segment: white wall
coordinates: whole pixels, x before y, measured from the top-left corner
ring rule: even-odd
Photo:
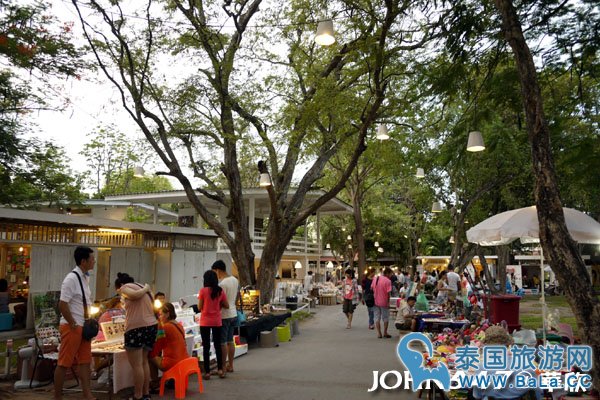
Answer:
[[[52,245],[31,245],[31,252],[30,277],[30,299],[32,293],[44,293],[50,291],[60,291],[62,283],[65,277],[75,266],[73,255],[76,246]],[[28,300],[27,321],[27,328],[33,328],[33,302]],[[95,284],[90,284],[93,297],[95,289]]]
[[[156,250],[155,253],[155,275],[154,290],[155,292],[159,291],[165,293],[167,299],[171,300],[170,292],[171,282],[171,250]]]
[[[136,282],[144,284],[145,283],[152,284],[154,280],[153,277],[153,266],[152,253],[142,249],[122,248],[111,248],[111,255],[110,278],[111,283],[116,280],[118,272],[125,272],[132,276]]]
[[[203,283],[203,275],[205,271],[209,269],[216,259],[216,251],[186,251],[177,249],[172,251],[171,260],[171,279],[169,293],[169,297],[171,301],[176,301],[181,298],[192,295],[197,294]]]

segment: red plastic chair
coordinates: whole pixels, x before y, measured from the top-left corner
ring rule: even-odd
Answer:
[[[175,399],[185,399],[188,384],[189,375],[196,374],[198,378],[199,392],[203,393],[203,386],[201,374],[197,358],[193,357],[189,357],[179,362],[174,366],[165,372],[162,376],[160,384],[160,396],[164,396],[164,387],[166,382],[171,379],[175,379]]]

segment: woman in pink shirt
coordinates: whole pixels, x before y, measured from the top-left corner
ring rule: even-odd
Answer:
[[[198,295],[198,308],[201,314],[200,323],[200,330],[202,339],[203,351],[204,372],[203,379],[210,379],[210,344],[211,330],[217,360],[218,374],[220,378],[225,378],[225,373],[222,368],[221,333],[222,320],[221,319],[221,308],[229,308],[229,306],[225,293],[219,285],[217,273],[213,270],[207,270],[203,276],[204,282],[204,286],[200,291]]]
[[[345,272],[345,278],[342,283],[343,303],[343,312],[347,318],[347,325],[346,329],[351,329],[351,325],[353,317],[353,313],[358,303],[359,295],[357,280],[354,277],[354,269],[348,268]]]
[[[148,284],[142,286],[126,273],[118,273],[116,286],[120,286],[117,291],[123,298],[126,315],[125,324],[124,345],[128,360],[132,368],[135,386],[134,393],[134,400],[141,400],[149,398],[150,373],[148,359],[148,354],[152,349],[156,338],[158,326],[153,307],[153,298]]]

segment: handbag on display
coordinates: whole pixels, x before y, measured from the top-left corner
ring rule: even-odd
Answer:
[[[77,272],[72,271],[77,277],[79,282],[82,293],[83,304],[84,312],[84,323],[82,329],[82,336],[84,340],[89,341],[96,337],[99,331],[99,324],[97,320],[89,317],[88,309],[87,304],[86,297],[81,278]]]

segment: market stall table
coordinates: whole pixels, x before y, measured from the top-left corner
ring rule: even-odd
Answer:
[[[104,342],[92,343],[92,357],[98,357],[107,356],[111,359],[108,367],[109,381],[109,398],[113,393],[117,393],[122,389],[134,386],[133,373],[132,369],[128,361],[126,352],[123,347],[123,338]],[[185,337],[188,353],[191,354],[194,346],[194,335],[187,335]],[[110,385],[112,381],[112,390],[110,390]]]
[[[336,296],[334,295],[320,295],[319,298],[319,305],[335,305],[336,303]]]
[[[246,338],[247,342],[256,342],[261,331],[269,331],[284,322],[287,318],[291,317],[291,312],[285,312],[279,313],[264,314],[257,319],[245,321],[240,326],[240,336]]]
[[[463,320],[456,320],[448,318],[441,318],[421,318],[421,320],[424,324],[424,330],[429,331],[442,331],[444,328],[459,329],[466,325],[470,324],[470,321],[465,319]]]

